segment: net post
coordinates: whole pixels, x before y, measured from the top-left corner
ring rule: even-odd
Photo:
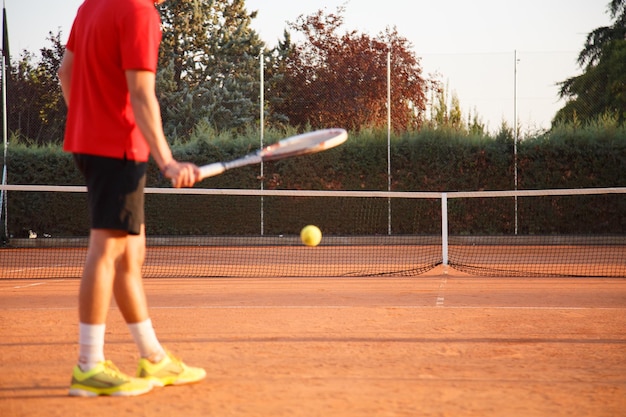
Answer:
[[[442,263],[444,267],[444,271],[447,272],[448,264],[448,201],[448,193],[442,193],[441,198],[441,214],[442,246]]]

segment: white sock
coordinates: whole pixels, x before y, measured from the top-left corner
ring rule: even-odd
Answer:
[[[141,357],[149,359],[154,362],[160,361],[165,355],[165,351],[158,340],[150,319],[138,323],[128,324],[128,327],[139,350]]]
[[[104,350],[105,324],[91,324],[79,323],[79,359],[78,363],[80,368],[84,371],[91,369],[104,360]]]

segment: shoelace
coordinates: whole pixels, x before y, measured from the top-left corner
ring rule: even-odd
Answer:
[[[182,363],[182,360],[177,357],[170,352],[166,350],[166,354],[170,359],[173,362],[179,365]]]
[[[121,372],[113,363],[112,361],[108,360],[106,360],[103,365],[104,365],[104,372],[105,372],[110,375],[124,380],[128,380],[128,377]]]

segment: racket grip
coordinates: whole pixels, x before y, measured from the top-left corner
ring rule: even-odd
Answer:
[[[203,179],[211,177],[216,176],[224,172],[226,168],[224,164],[220,162],[210,164],[206,165],[200,167],[200,179]]]
[[[206,178],[218,175],[224,172],[226,168],[224,164],[220,162],[217,162],[199,167],[200,173],[200,177],[199,181]],[[176,185],[174,179],[172,179],[172,185]]]

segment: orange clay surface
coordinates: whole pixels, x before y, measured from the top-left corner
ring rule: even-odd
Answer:
[[[67,396],[71,372],[77,356],[77,280],[0,280],[0,417],[61,416],[120,417],[131,416],[196,417],[215,416],[343,416],[568,416],[618,416],[626,413],[626,279],[509,278],[482,278],[436,273],[412,278],[151,279],[144,281],[151,308],[151,316],[162,344],[191,365],[205,367],[208,377],[196,385],[159,388],[146,395],[132,398],[72,398]],[[108,319],[105,354],[123,370],[132,374],[138,358],[136,348],[114,304]]]

